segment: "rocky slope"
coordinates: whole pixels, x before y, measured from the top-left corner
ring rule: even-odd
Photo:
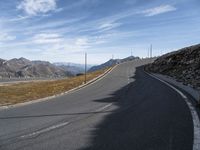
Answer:
[[[111,59],[108,61],[100,65],[91,67],[88,72],[91,72],[106,68],[107,67],[112,67],[113,65],[117,65],[116,64],[125,62],[130,61],[137,59],[139,59],[139,57],[129,56],[131,57],[129,57],[122,59]]]
[[[23,58],[18,58],[20,59],[15,58],[14,59],[8,60],[6,60],[0,59],[0,78],[16,78],[20,77],[24,78],[24,77],[28,78],[33,77],[39,77],[48,78],[61,77],[72,76],[72,73],[54,65],[49,62],[43,61],[31,61],[27,59]]]
[[[160,57],[154,61],[155,62],[148,66],[148,69],[153,72],[167,75],[172,77],[179,81],[183,82],[184,84],[192,86],[192,87],[200,89],[200,43],[199,45],[195,45],[190,47],[187,47],[171,53],[169,53]]]

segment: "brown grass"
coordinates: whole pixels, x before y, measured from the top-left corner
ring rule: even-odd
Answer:
[[[84,75],[80,76],[71,78],[58,80],[50,81],[33,82],[23,83],[18,83],[5,86],[0,86],[0,105],[7,105],[25,102],[38,99],[47,97],[62,93],[79,86],[83,84],[84,82]],[[89,81],[97,77],[102,74],[110,68],[108,68],[106,69],[97,71],[92,73],[88,73],[87,76],[87,81]]]

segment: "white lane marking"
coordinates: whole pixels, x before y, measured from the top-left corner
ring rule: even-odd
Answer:
[[[197,113],[194,107],[191,102],[190,102],[185,94],[184,94],[179,90],[170,84],[153,75],[146,72],[147,74],[156,79],[160,81],[168,86],[174,90],[178,93],[180,94],[187,104],[191,112],[192,117],[193,121],[194,131],[194,137],[193,146],[193,150],[200,150],[200,121]]]
[[[33,132],[25,135],[20,136],[20,138],[27,138],[38,135],[44,133],[54,130],[58,128],[60,128],[69,124],[71,122],[65,122],[55,125],[49,127],[44,129]],[[98,112],[102,111],[107,108],[111,106],[112,104],[113,103],[106,105],[96,110],[96,112]]]
[[[112,104],[113,103],[106,105],[105,106],[98,109],[95,111],[97,112],[101,111],[111,106]]]
[[[58,128],[60,128],[69,124],[71,122],[65,122],[55,125],[49,127],[44,129],[33,132],[25,135],[20,136],[20,138],[26,138],[38,135],[44,133],[54,130]]]

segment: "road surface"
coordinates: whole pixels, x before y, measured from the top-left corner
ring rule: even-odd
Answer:
[[[4,110],[0,110],[0,150],[42,150],[46,149],[51,150],[141,150],[192,150],[193,142],[193,123],[190,111],[186,103],[178,93],[164,84],[146,74],[141,66],[149,62],[146,60],[139,60],[118,65],[115,69],[101,80],[78,91],[49,100],[24,106],[12,108]]]

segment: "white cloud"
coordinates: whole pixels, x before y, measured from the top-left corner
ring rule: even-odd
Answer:
[[[63,19],[58,21],[54,21],[56,20],[49,22],[51,21],[41,24],[39,24],[35,25],[35,24],[26,28],[26,30],[30,31],[28,32],[32,31],[37,32],[40,30],[49,30],[53,28],[54,29],[59,27],[59,29],[64,28],[59,26],[64,26],[65,31],[67,31],[69,25],[71,24],[75,25],[73,24],[81,20],[83,18],[72,18],[74,19],[63,20]],[[64,32],[63,30],[62,32]]]
[[[18,17],[7,19],[6,18],[5,22],[13,22],[22,21],[29,18],[29,16],[16,16]]]
[[[58,34],[54,34],[40,33],[42,34],[38,34],[33,37],[33,42],[37,44],[54,44],[62,42],[63,40],[62,36]]]
[[[75,45],[79,47],[83,46],[87,46],[89,43],[87,42],[89,42],[87,38],[78,38],[77,40],[76,38]]]
[[[10,41],[16,39],[16,37],[8,34],[9,33],[0,33],[0,40],[1,42]]]
[[[89,49],[94,47],[98,45],[100,45],[104,43],[106,43],[106,42],[102,36],[88,36],[86,37],[80,37],[76,38],[74,43],[73,45],[78,48],[81,49]]]
[[[56,0],[23,0],[17,7],[17,9],[22,10],[28,15],[30,16],[34,16],[40,14],[40,13],[45,14],[50,11],[56,11],[57,6],[56,4]]]
[[[152,8],[139,12],[139,14],[144,14],[146,16],[153,16],[169,12],[174,11],[177,9],[173,6],[169,5],[160,5],[160,6]]]
[[[122,23],[112,22],[106,22],[108,23],[103,23],[99,26],[99,30],[100,29],[104,31],[111,30],[111,29],[119,27],[121,24]]]

